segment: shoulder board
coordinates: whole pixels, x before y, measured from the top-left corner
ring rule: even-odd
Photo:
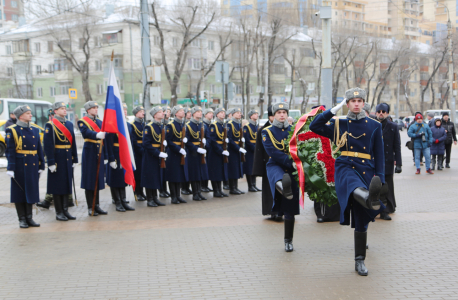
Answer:
[[[17,126],[18,125],[15,124],[11,125],[8,127],[6,128],[11,129]]]
[[[53,122],[49,121],[45,124],[53,124],[51,123]]]
[[[267,130],[268,130],[273,126],[271,125],[269,126],[264,128],[262,131]]]
[[[35,124],[31,123],[31,126],[41,130],[45,130],[43,128]]]
[[[135,121],[131,121],[133,122],[127,122],[130,123],[131,125],[135,125],[134,124]]]
[[[173,121],[168,121],[170,122],[166,124],[169,125],[173,124]]]

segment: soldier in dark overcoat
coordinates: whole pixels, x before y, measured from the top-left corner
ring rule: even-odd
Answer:
[[[162,187],[163,175],[163,169],[160,168],[161,160],[167,158],[168,156],[166,152],[161,152],[161,147],[163,123],[164,112],[161,106],[155,106],[150,111],[150,115],[154,118],[149,124],[145,126],[143,133],[143,161],[142,163],[144,167],[142,170],[141,185],[146,189],[147,205],[150,207],[166,206],[158,199],[157,190]],[[167,141],[163,140],[164,150],[167,145]],[[166,159],[166,166],[167,166],[168,162]]]
[[[243,163],[243,167],[244,173],[246,177],[249,192],[257,192],[262,190],[256,187],[256,177],[253,173],[254,155],[255,154],[256,138],[258,127],[257,121],[259,117],[259,112],[256,110],[250,110],[247,115],[249,123],[243,127],[243,135],[245,142],[245,149],[247,152],[245,156],[246,161]]]
[[[23,105],[17,107],[13,112],[17,119],[16,124],[10,126],[5,130],[6,138],[7,148],[5,153],[8,161],[6,174],[11,177],[10,202],[15,204],[16,209],[19,221],[20,228],[39,227],[40,225],[33,220],[32,205],[39,202],[39,177],[45,168],[42,146],[40,140],[40,136],[39,129],[31,124],[32,117],[31,108],[27,105]]]
[[[270,185],[270,190],[274,201],[272,210],[283,213],[285,217],[284,226],[284,235],[285,251],[289,252],[293,251],[293,246],[292,242],[293,238],[295,219],[295,215],[299,215],[299,191],[297,182],[292,177],[292,173],[294,172],[293,161],[288,155],[286,142],[289,132],[291,126],[287,120],[289,109],[288,103],[277,103],[272,106],[272,111],[274,119],[271,125],[262,130],[262,141],[265,150],[269,156],[269,160],[266,167],[268,180]],[[277,190],[280,196],[276,196]]]
[[[228,108],[226,112],[226,119],[224,124],[228,131],[229,133],[228,123],[232,118],[232,113],[234,109],[235,108]],[[230,190],[229,184],[229,180],[225,180],[224,182],[223,180],[223,189],[226,190]]]
[[[52,194],[56,213],[56,220],[63,221],[73,220],[77,219],[68,212],[68,195],[72,195],[73,169],[78,162],[78,156],[73,124],[72,122],[66,120],[67,111],[65,103],[61,102],[55,102],[52,107],[54,111],[54,118],[46,124],[43,141],[44,151],[46,155],[48,167],[47,188],[47,194]]]
[[[169,183],[169,187],[172,199],[171,203],[174,204],[187,203],[181,196],[181,184],[188,181],[188,173],[187,164],[181,165],[181,161],[183,156],[186,158],[187,153],[185,148],[181,148],[181,143],[186,144],[187,140],[186,136],[183,134],[182,130],[185,125],[184,122],[185,113],[182,105],[178,105],[173,107],[172,111],[173,121],[169,122],[166,128],[167,152],[168,156],[166,169],[165,178]]]
[[[193,194],[193,192],[190,187],[190,181],[186,181],[181,183],[181,194],[185,195],[189,195]],[[190,121],[192,116],[191,109],[192,108],[186,107],[184,108],[185,116],[184,124],[186,124]],[[188,160],[186,160],[186,165],[188,162]],[[189,168],[188,169],[189,171]]]
[[[163,198],[168,198],[171,196],[170,195],[167,190],[167,182],[165,179],[165,169],[161,169],[162,177],[162,186],[159,190],[159,196]],[[162,121],[163,126],[166,127],[166,125],[170,122],[171,110],[170,106],[163,106],[163,111],[164,117]]]
[[[211,123],[213,118],[213,114],[214,112],[212,108],[208,108],[203,110],[203,116],[202,120],[204,128],[204,137],[206,141],[205,146],[206,151],[207,149],[207,156],[209,155],[208,154],[211,149],[211,143],[209,142],[210,128]],[[210,180],[208,172],[208,163],[206,164],[202,164],[201,167],[202,171],[201,192],[213,192],[213,191],[208,185],[209,180]]]
[[[206,141],[204,136],[201,136],[201,129],[203,125],[201,121],[202,115],[202,110],[200,106],[194,106],[191,110],[191,119],[186,124],[186,133],[187,141],[186,145],[187,153],[188,175],[191,184],[193,196],[193,200],[197,201],[204,200],[208,200],[201,193],[201,182],[203,179],[203,166],[207,165],[202,163],[202,155],[205,156],[207,152],[205,145]],[[204,144],[204,147],[201,147],[201,140]]]
[[[225,112],[225,108],[216,108],[214,113],[216,117],[215,121],[210,126],[209,139],[207,143],[210,144],[210,149],[207,156],[207,164],[211,167],[207,168],[210,176],[213,189],[213,196],[216,198],[228,197],[228,195],[222,191],[222,182],[228,179],[228,164],[224,162],[224,156],[229,156],[229,152],[223,149],[224,139],[224,133],[225,123],[224,125]],[[229,140],[226,136],[226,144]]]
[[[393,174],[402,172],[401,142],[398,125],[388,120],[390,110],[390,106],[385,103],[381,103],[376,106],[376,113],[377,119],[382,125],[385,161],[385,181],[388,186],[389,191],[387,197],[387,204],[385,209],[380,214],[380,218],[386,220],[391,220],[390,213],[394,213],[396,209],[396,203],[394,189]]]
[[[142,166],[143,156],[143,150],[142,142],[143,136],[143,131],[145,124],[145,111],[143,106],[137,106],[131,111],[135,117],[134,121],[131,123],[132,131],[130,135],[133,149],[136,168],[134,172],[135,179],[136,183],[136,188],[135,192],[138,201],[145,201],[146,197],[143,192],[143,189],[141,183]]]
[[[386,201],[387,187],[385,183],[384,149],[381,123],[375,120],[367,117],[363,110],[366,94],[365,90],[360,88],[353,88],[345,92],[346,99],[336,106],[316,116],[310,125],[310,130],[320,135],[331,139],[341,149],[341,155],[335,160],[335,186],[338,199],[341,208],[340,225],[351,225],[355,230],[354,234],[355,248],[355,270],[362,276],[367,276],[368,272],[364,262],[366,254],[367,234],[368,225],[385,207],[380,200]],[[343,118],[332,119],[345,103],[349,109],[347,116]]]
[[[78,121],[78,125],[84,141],[82,157],[81,188],[85,190],[85,194],[88,207],[88,214],[92,216],[92,206],[95,193],[96,199],[94,216],[107,214],[107,212],[101,209],[99,201],[99,191],[105,188],[104,178],[105,166],[104,168],[105,160],[108,162],[108,155],[106,147],[105,145],[100,153],[101,142],[105,137],[106,133],[101,131],[102,125],[102,121],[97,117],[98,111],[98,104],[94,101],[88,101],[84,105],[87,115]],[[101,156],[99,170],[99,175],[96,179],[97,166],[99,151]],[[95,187],[96,180],[98,180],[97,189]]]
[[[243,143],[244,141],[242,132],[241,115],[241,108],[234,108],[232,111],[232,119],[228,123],[228,128],[229,150],[230,158],[229,156],[228,176],[229,180],[230,194],[238,195],[246,193],[238,189],[238,179],[243,178],[243,165],[241,159],[241,153],[246,154],[247,151],[242,147],[240,147],[239,143],[240,139]]]

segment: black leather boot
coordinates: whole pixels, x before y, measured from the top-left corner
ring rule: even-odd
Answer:
[[[193,194],[193,190],[192,192],[189,187],[190,183],[191,182],[184,182],[182,183],[181,184],[181,194],[185,195],[189,195]]]
[[[68,220],[76,220],[76,217],[72,216],[68,211],[69,205],[69,195],[63,195],[63,202],[62,200],[63,208],[63,212],[65,216],[66,216]]]
[[[110,187],[111,194],[116,206],[116,211],[123,212],[125,212],[126,211],[122,205],[121,201],[121,197],[119,193],[119,189],[114,187]]]
[[[232,179],[227,180],[229,181],[229,185],[230,191],[229,193],[235,195],[241,195],[241,194],[236,188],[236,180]]]
[[[170,196],[170,195],[167,191],[167,183],[168,182],[164,181],[163,180],[162,187],[163,188],[159,189],[159,196],[162,198],[169,198]]]
[[[176,191],[177,199],[180,203],[187,203],[187,201],[186,201],[181,197],[180,188],[181,190],[181,186],[178,182],[175,186]]]
[[[218,185],[219,183],[215,181],[211,181],[211,183],[213,190],[213,197],[216,198],[223,198],[224,196],[219,192]]]
[[[30,228],[31,227],[40,227],[40,224],[36,223],[33,219],[33,204],[26,203],[26,221]]]
[[[203,196],[201,192],[202,192],[202,188],[201,183],[202,182],[198,181],[195,183],[197,184],[198,192],[198,196],[199,196],[201,200],[207,200],[207,198]]]
[[[355,230],[354,234],[355,250],[355,271],[357,271],[359,275],[363,276],[367,276],[368,275],[368,271],[364,263],[366,255],[367,236],[367,232],[356,232]]]
[[[158,206],[155,202],[153,198],[153,189],[146,188],[146,192],[147,204],[148,207],[158,207]]]
[[[99,191],[100,190],[96,191],[96,202],[95,211],[100,215],[107,215],[108,213],[106,211],[102,210],[99,204]]]
[[[85,190],[85,195],[87,203],[88,209],[88,215],[91,216],[92,216],[92,206],[94,194],[94,191],[92,190]],[[98,214],[95,210],[93,216],[98,216]]]
[[[222,186],[223,182],[221,181],[219,181],[218,184],[218,190],[223,197],[229,197],[229,195],[225,193],[224,192]]]
[[[118,188],[120,196],[121,196],[121,203],[123,207],[126,211],[135,211],[135,208],[132,207],[127,204],[130,202],[126,201],[126,193],[125,188]]]
[[[248,191],[251,192],[256,192],[258,191],[254,188],[251,175],[246,175],[246,178],[248,187]]]
[[[165,206],[165,203],[162,203],[157,196],[157,189],[153,189],[153,201],[159,206]]]
[[[136,185],[135,191],[135,195],[136,195],[138,201],[145,201],[147,200],[146,197],[143,192],[143,187],[142,189],[141,185]]]
[[[293,250],[293,244],[292,244],[294,229],[295,220],[289,220],[285,219],[284,224],[284,235],[285,251],[288,252],[292,252]]]
[[[368,190],[364,188],[359,187],[354,190],[352,194],[355,200],[364,207],[372,210],[376,210],[380,209],[380,196],[382,189],[382,184],[380,179],[378,176],[374,176],[372,179]]]
[[[388,213],[384,211],[383,210],[380,214],[380,219],[387,220],[392,220]]]
[[[202,180],[201,183],[202,189],[201,187],[201,192],[207,192],[205,193],[212,192],[213,192],[213,189],[209,188],[208,184],[209,180]]]
[[[226,190],[230,190],[230,187],[229,180],[225,181],[223,181],[223,189]]]
[[[293,194],[291,184],[292,186],[292,181],[290,176],[287,172],[283,175],[283,179],[280,181],[276,182],[276,190],[282,194],[285,198],[289,200],[293,199]]]
[[[15,203],[15,205],[18,217],[19,223],[20,228],[27,228],[30,226],[27,224],[26,217],[26,212],[25,203]]]
[[[431,170],[435,170],[436,162],[436,155],[432,155],[431,158]],[[440,167],[440,162],[438,160],[438,171]]]
[[[448,163],[447,162],[445,168],[450,168],[450,164]],[[442,166],[444,165],[441,165],[442,169],[443,167]],[[442,162],[443,164],[443,159]]]
[[[197,183],[196,181],[191,181],[191,187],[193,192],[193,196],[192,200],[197,201],[201,201],[201,199],[198,194],[198,190]]]
[[[37,203],[36,205],[39,207],[46,208],[44,209],[49,209],[49,208],[51,204],[51,202],[44,200],[42,201]]]
[[[174,204],[180,204],[180,203],[177,198],[176,191],[176,185],[180,183],[175,183],[169,182],[169,188],[171,195],[171,203]]]
[[[240,190],[239,188],[238,190],[238,179],[235,179],[235,186],[237,191],[241,194],[245,194],[245,192]]]
[[[252,175],[251,176],[252,178],[253,188],[257,190],[258,191],[262,191],[262,189],[259,189],[256,185],[256,176]]]
[[[68,221],[68,219],[65,215],[63,211],[63,196],[61,195],[53,194],[54,205],[56,213],[56,220],[61,221]]]

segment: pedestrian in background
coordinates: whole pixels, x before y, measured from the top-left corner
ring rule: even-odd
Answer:
[[[447,135],[446,130],[442,127],[441,126],[442,122],[439,118],[435,120],[435,125],[431,128],[433,140],[433,143],[431,147],[432,165],[430,169],[435,170],[436,161],[436,157],[437,155],[437,160],[438,170],[442,170],[443,168],[442,163],[444,158],[445,148],[445,141],[447,137]]]
[[[435,126],[434,123],[434,114],[433,112],[429,112],[428,114],[427,112],[427,118],[428,126],[431,128]]]
[[[407,130],[409,130],[412,125],[417,123],[415,118],[410,122],[412,123],[408,124]],[[416,150],[412,149],[412,153],[414,165],[415,165],[415,151]],[[420,154],[420,164],[422,167],[423,163],[423,154]],[[415,111],[414,116],[418,116],[416,115],[419,114],[423,116],[421,113],[422,112],[416,112]],[[414,139],[412,137],[411,142],[414,143]]]
[[[423,117],[420,113],[415,116],[415,123],[410,126],[408,132],[409,137],[413,138],[414,144],[415,160],[415,164],[417,169],[416,174],[420,174],[420,156],[422,153],[425,158],[426,173],[430,174],[434,174],[430,168],[430,148],[433,141],[432,134],[430,127],[423,121]]]
[[[17,121],[17,119],[14,113],[12,111],[10,114],[10,117],[5,124],[5,129],[9,127],[10,126],[15,125]]]
[[[450,164],[451,150],[452,144],[453,144],[457,145],[457,141],[455,128],[454,123],[449,120],[449,112],[445,112],[441,115],[443,115],[442,120],[442,127],[446,130],[447,136],[446,140],[445,141],[446,164],[445,168],[450,168]],[[443,160],[442,163],[441,167],[443,168]]]

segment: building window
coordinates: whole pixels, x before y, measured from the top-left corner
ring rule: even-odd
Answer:
[[[113,63],[114,61],[114,67],[119,68],[117,67],[121,68],[122,66],[122,58],[114,58]]]
[[[198,39],[194,39],[191,44],[193,47],[199,47],[200,45],[200,40]]]
[[[16,8],[17,8],[17,1],[11,1],[11,7]]]
[[[61,46],[59,47],[62,47],[64,49],[70,49],[71,45],[71,41],[68,39],[66,40],[62,40],[57,43]]]
[[[121,33],[119,32],[115,33],[105,34],[103,34],[103,41],[106,45],[107,44],[121,43],[122,41],[121,37]]]
[[[64,71],[71,70],[71,65],[69,61],[65,59],[55,59],[54,62],[54,70],[57,71]]]
[[[20,40],[22,41],[13,42],[13,51],[14,53],[23,52],[28,52],[29,50],[29,41],[27,40]]]
[[[11,67],[7,67],[7,75],[8,77],[12,77],[13,75],[13,68]]]
[[[178,39],[174,37],[172,40],[173,47],[177,47],[178,45]]]
[[[118,87],[120,92],[123,92],[124,91],[124,87],[123,80],[121,80],[117,79],[117,81]]]
[[[100,45],[100,38],[97,36],[96,36],[92,39],[94,39],[94,45],[95,47],[99,47]]]
[[[37,87],[37,97],[42,98],[43,96],[43,90],[40,86],[38,89]]]
[[[49,74],[53,74],[54,72],[54,64],[49,64],[48,67],[48,72]]]
[[[12,20],[14,21],[18,21],[18,15],[14,14],[12,14]]]
[[[47,43],[47,47],[48,53],[52,53],[53,51],[53,41],[48,41]]]
[[[102,61],[96,60],[95,63],[95,71],[101,71],[102,69]]]
[[[57,88],[53,87],[48,88],[50,89],[50,96],[53,97],[56,95],[56,89]]]
[[[103,90],[103,84],[97,84],[97,94],[102,95],[103,93],[104,88]]]
[[[35,51],[36,53],[40,53],[41,49],[41,44],[39,43],[34,43]]]
[[[155,35],[154,38],[154,44],[155,46],[159,46],[160,44],[160,37]]]
[[[208,41],[208,50],[214,50],[214,41]]]
[[[40,75],[42,73],[41,66],[42,65],[36,65],[36,75]]]

